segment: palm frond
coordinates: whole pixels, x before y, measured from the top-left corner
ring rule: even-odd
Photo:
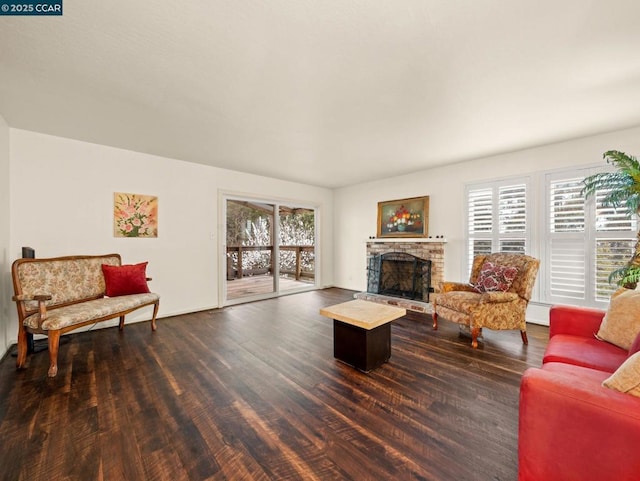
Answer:
[[[587,198],[594,195],[599,191],[607,192],[602,201],[604,206],[612,207],[616,209],[622,209],[630,216],[635,214],[640,207],[640,162],[634,157],[619,151],[606,151],[603,157],[618,170],[611,172],[603,172],[594,174],[583,179],[583,187],[581,193]]]
[[[628,155],[621,151],[611,150],[603,154],[604,159],[619,170],[624,172],[632,176],[640,175],[640,163],[636,157]]]
[[[609,276],[608,279],[610,284],[616,284],[621,287],[634,288],[640,281],[640,267],[636,266],[628,266],[630,265],[614,270]]]

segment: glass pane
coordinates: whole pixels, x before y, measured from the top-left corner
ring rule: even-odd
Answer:
[[[492,188],[469,191],[468,196],[468,216],[469,214],[468,225],[469,233],[474,233],[483,232],[487,233],[492,232],[492,226],[493,222],[492,215],[493,210],[492,199]]]
[[[526,242],[525,239],[500,239],[500,252],[507,253],[521,254],[525,254],[525,246]]]
[[[617,269],[622,267],[627,263],[634,253],[635,240],[629,239],[597,239],[596,244],[595,275],[595,296],[597,300],[604,301],[609,301],[611,294],[619,287],[615,284],[610,284],[608,279],[610,274]]]
[[[487,255],[492,253],[492,239],[475,239],[471,238],[469,241],[469,257],[467,266],[468,268],[467,277],[471,272],[471,268],[473,264],[473,259],[478,255]]]
[[[611,232],[615,231],[622,232],[632,232],[635,234],[637,231],[637,216],[629,216],[624,214],[621,209],[616,209],[609,206],[605,207],[603,204],[603,200],[608,192],[606,191],[598,191],[596,194],[596,230],[599,232]]]
[[[585,198],[580,194],[583,186],[581,178],[575,178],[551,182],[549,191],[550,195],[550,232],[583,232],[585,225]]]
[[[279,251],[279,263],[280,291],[290,290],[315,284],[315,213],[313,209],[299,208],[291,206],[280,206],[279,219],[280,236]]]
[[[524,184],[499,187],[499,231],[501,234],[518,232],[526,232],[526,185]]]
[[[227,299],[234,299],[275,292],[273,273],[273,223],[275,206],[269,204],[249,201],[233,200],[228,200],[226,205],[227,209],[226,229],[227,255]]]

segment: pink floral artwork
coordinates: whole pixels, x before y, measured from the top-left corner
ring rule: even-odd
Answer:
[[[158,225],[158,198],[155,196],[151,196],[127,193],[114,193],[114,237],[157,237]]]

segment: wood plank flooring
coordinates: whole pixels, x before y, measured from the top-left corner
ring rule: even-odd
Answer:
[[[529,366],[539,366],[548,335],[547,327],[529,326],[529,346],[523,346],[518,331],[486,332],[478,350],[471,349],[469,339],[459,336],[457,325],[443,321],[438,331],[433,331],[429,317],[413,314],[392,323],[392,354],[390,362],[366,375],[333,359],[332,320],[319,315],[319,308],[352,299],[353,291],[328,289],[158,320],[158,331],[151,333],[149,323],[129,324],[122,333],[116,327],[71,335],[60,345],[59,374],[54,380],[46,377],[48,361],[46,352],[30,356],[28,370],[15,371],[15,358],[7,355],[0,364],[0,480],[172,480],[517,480],[518,391],[521,374]]]

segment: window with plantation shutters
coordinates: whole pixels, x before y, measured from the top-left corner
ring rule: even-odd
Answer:
[[[635,244],[636,218],[630,218],[610,207],[604,206],[603,201],[606,191],[598,192],[593,198],[585,199],[581,193],[583,179],[596,171],[592,169],[581,169],[570,172],[547,174],[545,178],[547,201],[545,238],[541,245],[545,253],[542,271],[545,286],[543,299],[551,303],[565,303],[590,306],[597,306],[599,302],[608,302],[611,294],[617,287],[608,283],[609,274],[626,263],[631,256]]]
[[[630,218],[618,210],[604,204],[605,190],[586,200],[581,193],[584,178],[603,169],[586,167],[573,170],[533,173],[529,177],[466,185],[467,227],[467,250],[464,276],[468,277],[475,255],[496,252],[515,252],[531,255],[541,260],[533,301],[548,304],[566,304],[605,308],[616,286],[609,283],[609,274],[626,264],[633,254],[638,228],[636,215]]]
[[[467,273],[470,272],[473,259],[476,255],[497,252],[506,252],[525,253],[529,237],[528,227],[530,214],[527,208],[528,179],[517,180],[503,181],[467,188],[467,231],[468,235],[467,254]]]

